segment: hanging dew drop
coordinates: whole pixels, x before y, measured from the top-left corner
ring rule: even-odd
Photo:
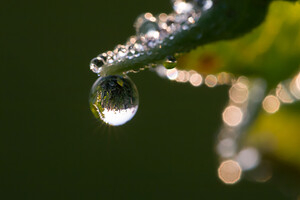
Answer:
[[[164,62],[163,64],[166,69],[171,69],[176,67],[177,63],[177,61],[175,57],[173,56],[167,56],[167,57]]]
[[[101,77],[95,82],[91,89],[90,97],[89,101],[91,110],[97,119],[99,119],[108,124],[114,126],[119,126],[124,124],[133,118],[138,108],[139,101],[139,97],[137,89],[135,85],[132,81],[128,76],[112,75],[111,76]]]

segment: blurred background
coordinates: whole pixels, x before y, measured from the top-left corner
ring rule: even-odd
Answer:
[[[159,13],[171,11],[171,3],[167,0],[130,0],[88,1],[7,1],[1,3],[0,13],[2,24],[0,33],[1,57],[0,139],[0,183],[1,199],[188,199],[290,199],[295,198],[279,179],[274,178],[265,183],[255,183],[245,179],[234,185],[225,185],[218,177],[218,160],[214,149],[217,135],[222,123],[222,112],[228,100],[228,86],[210,88],[203,86],[196,88],[187,83],[178,83],[163,79],[153,72],[145,71],[130,76],[137,86],[140,94],[140,107],[133,120],[121,127],[109,127],[96,120],[89,109],[88,98],[91,86],[98,77],[88,69],[90,60],[101,52],[112,49],[119,43],[124,43],[129,36],[134,34],[133,22],[138,15],[145,12]]]

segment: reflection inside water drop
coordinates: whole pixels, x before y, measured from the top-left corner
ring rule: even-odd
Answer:
[[[92,87],[89,100],[91,109],[96,118],[100,119],[106,123],[113,126],[117,126],[122,125],[131,120],[137,111],[139,102],[139,98],[137,89],[135,85],[132,81],[128,76],[113,75],[109,76],[103,77],[98,78]]]

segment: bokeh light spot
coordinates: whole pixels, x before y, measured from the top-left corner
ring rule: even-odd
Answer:
[[[176,79],[178,76],[178,70],[174,68],[172,69],[170,69],[166,71],[166,73],[167,77],[171,80],[176,80]]]
[[[276,95],[280,100],[281,102],[286,103],[293,103],[294,101],[294,100],[291,95],[290,95],[288,91],[283,84],[279,84],[276,89]]]
[[[229,184],[233,184],[239,181],[241,176],[242,170],[239,164],[235,161],[231,160],[228,160],[221,163],[219,168],[218,171],[218,175],[221,181],[222,180],[224,183]]]
[[[229,106],[224,110],[223,115],[223,120],[227,125],[232,126],[238,126],[242,121],[243,117],[243,113],[239,107],[233,106]]]
[[[237,160],[240,165],[241,166],[243,170],[250,170],[256,167],[260,162],[260,155],[256,148],[249,147],[249,148],[244,149],[238,153]]]
[[[202,83],[203,79],[201,75],[197,73],[194,73],[190,75],[189,82],[194,86],[200,86]]]
[[[266,112],[270,113],[274,113],[278,111],[280,107],[280,102],[278,98],[276,96],[272,95],[268,95],[263,101],[263,107]]]
[[[213,75],[209,75],[207,76],[206,76],[205,80],[205,84],[209,87],[215,87],[217,85],[217,81],[218,81],[217,77]]]
[[[236,103],[244,103],[248,98],[248,89],[246,85],[240,82],[235,84],[230,88],[229,92],[229,96],[232,101]]]

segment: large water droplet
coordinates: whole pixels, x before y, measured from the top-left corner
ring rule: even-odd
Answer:
[[[137,89],[135,85],[132,81],[128,76],[113,75],[109,76],[103,77],[98,78],[92,87],[89,100],[91,109],[96,118],[100,119],[106,123],[113,126],[117,126],[122,125],[131,120],[137,111],[139,102],[139,98]]]

